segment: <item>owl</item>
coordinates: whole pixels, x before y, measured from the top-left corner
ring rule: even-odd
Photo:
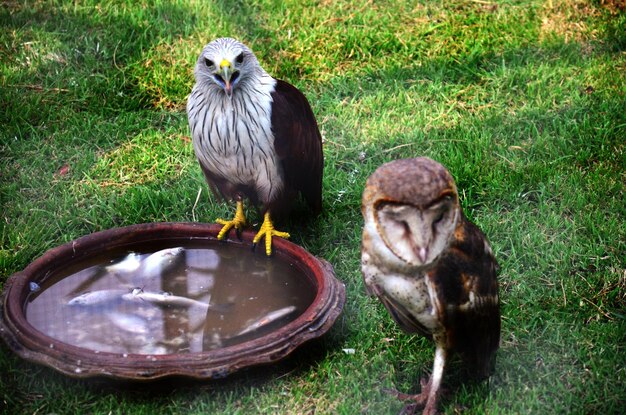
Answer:
[[[362,200],[362,213],[365,221],[362,236],[361,266],[365,284],[369,293],[377,296],[398,325],[406,332],[419,334],[433,340],[436,348],[432,373],[429,379],[421,381],[422,390],[418,395],[396,394],[401,399],[408,402],[405,411],[412,412],[423,407],[423,414],[435,414],[445,365],[450,356],[455,353],[459,355],[473,376],[483,378],[489,375],[493,368],[496,352],[499,346],[501,319],[496,275],[498,266],[486,237],[481,231],[464,216],[453,177],[440,163],[425,157],[392,161],[382,165],[368,178]]]

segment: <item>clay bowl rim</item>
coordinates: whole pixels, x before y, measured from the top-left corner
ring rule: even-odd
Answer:
[[[204,352],[156,355],[98,352],[58,341],[38,331],[26,320],[25,307],[30,288],[29,282],[41,283],[65,266],[69,266],[96,252],[102,252],[102,243],[110,250],[139,245],[143,242],[171,242],[187,240],[234,244],[248,246],[251,250],[254,231],[243,231],[240,240],[235,237],[233,230],[226,241],[218,241],[216,237],[222,225],[187,222],[160,222],[139,224],[105,230],[89,234],[48,250],[22,270],[15,273],[6,281],[1,299],[0,336],[13,351],[26,360],[45,365],[72,377],[88,377],[101,376],[131,380],[148,380],[171,376],[182,376],[200,379],[220,378],[248,366],[271,363],[283,358],[304,342],[322,335],[329,330],[341,312],[345,301],[345,287],[335,276],[332,266],[325,260],[317,258],[300,246],[282,238],[273,238],[273,256],[295,263],[317,289],[317,293],[308,308],[293,321],[261,337],[233,345]]]

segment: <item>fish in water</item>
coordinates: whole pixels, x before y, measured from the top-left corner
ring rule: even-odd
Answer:
[[[254,321],[241,331],[235,335],[240,336],[257,330],[292,313],[296,310],[296,306],[288,306],[271,312],[259,319]]]
[[[119,328],[125,331],[130,333],[143,334],[147,334],[149,331],[149,323],[146,319],[133,315],[115,311],[107,313],[107,316],[112,323]]]
[[[165,249],[155,252],[142,261],[142,273],[145,278],[147,278],[159,275],[170,266],[176,263],[176,261],[184,250],[182,247],[171,248]]]
[[[93,306],[121,299],[123,295],[129,293],[129,289],[106,289],[104,290],[90,291],[79,295],[69,300],[67,304],[71,306]]]
[[[187,297],[179,296],[164,292],[154,292],[144,291],[139,288],[135,288],[132,292],[122,295],[122,299],[132,301],[141,300],[155,304],[167,306],[190,307],[195,306],[209,309],[209,304],[207,303],[192,299]]]
[[[138,253],[131,252],[121,261],[105,267],[108,272],[115,273],[131,273],[137,271],[141,265],[141,257]]]

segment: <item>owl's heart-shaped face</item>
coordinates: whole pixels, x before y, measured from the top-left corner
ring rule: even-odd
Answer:
[[[427,265],[435,261],[448,245],[455,228],[457,218],[454,199],[447,196],[436,203],[424,208],[408,204],[384,201],[375,206],[375,217],[378,231],[388,249],[399,258],[410,265],[417,266]]]

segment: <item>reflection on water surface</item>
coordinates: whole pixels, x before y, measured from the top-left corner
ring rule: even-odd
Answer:
[[[71,267],[66,273],[46,280],[42,287],[31,285],[31,294],[26,307],[27,320],[38,330],[62,342],[101,352],[144,354],[194,353],[231,345],[259,337],[297,318],[312,303],[315,290],[311,282],[293,265],[278,257],[269,258],[233,244],[214,244],[209,248],[192,246],[176,247],[159,247],[152,252],[123,252],[107,257],[94,258]]]

